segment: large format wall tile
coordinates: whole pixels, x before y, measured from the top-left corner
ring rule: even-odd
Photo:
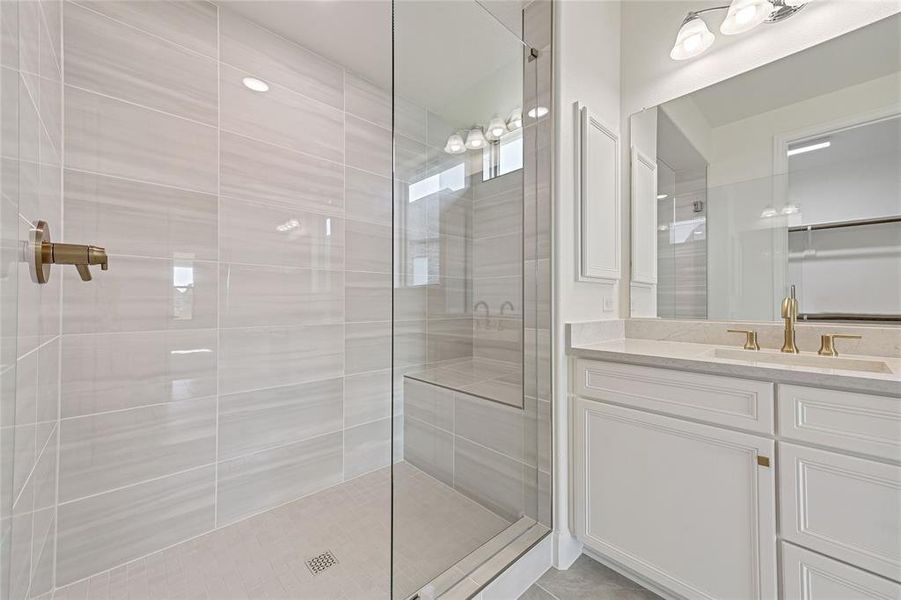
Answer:
[[[392,184],[390,178],[377,175],[348,167],[345,172],[345,205],[347,217],[351,219],[390,225],[392,221]]]
[[[244,200],[252,200],[293,209],[309,209],[338,213],[343,206],[344,198],[343,185],[344,181],[343,168],[340,164],[238,135],[221,132],[221,195]]]
[[[65,11],[65,71],[67,84],[87,89],[212,125],[217,123],[217,65],[215,59],[190,52],[172,43],[142,32],[77,5],[68,4]]]
[[[63,306],[63,322],[66,333],[73,333],[211,328],[216,326],[217,296],[217,267],[215,263],[182,259],[171,260],[138,258],[112,255],[109,259],[110,269],[105,272],[95,268],[91,283],[82,282],[74,269],[56,274],[65,276]]]
[[[161,2],[154,0],[78,0],[78,3],[141,30],[158,36],[205,55],[215,58],[217,54],[217,5],[203,0],[181,0],[177,2]]]
[[[61,504],[59,508],[57,574],[57,585],[61,586],[203,533],[213,528],[214,515],[215,473],[211,466],[201,468],[77,501]]]
[[[181,255],[213,260],[217,258],[217,197],[213,195],[70,170],[65,172],[65,189],[66,207],[65,238],[80,243],[91,243],[103,246],[111,253],[151,257],[170,258]]]
[[[346,118],[345,129],[346,165],[386,177],[391,177],[392,171],[392,138],[391,131],[349,115]]]
[[[220,393],[229,393],[331,378],[342,375],[344,353],[342,325],[316,325],[303,327],[272,327],[222,330],[220,336]]]
[[[222,396],[220,400],[219,437],[219,461],[341,430],[342,418],[343,378],[336,378],[322,381]]]
[[[219,228],[221,260],[225,262],[307,268],[327,270],[340,270],[344,267],[345,231],[343,219],[311,212],[298,208],[290,208],[224,197],[220,200],[220,219]]]
[[[505,406],[501,404],[465,394],[456,393],[454,405],[454,431],[457,436],[461,436],[519,461],[523,461],[524,443],[524,414],[521,409]]]
[[[490,238],[476,239],[473,243],[473,276],[478,277],[522,276],[522,236],[518,233],[513,233]]]
[[[348,113],[387,129],[392,128],[392,100],[390,92],[383,89],[355,75],[348,73],[345,78],[345,109]]]
[[[388,417],[391,412],[391,376],[389,370],[377,371],[346,376],[344,380],[344,427],[350,427]]]
[[[271,83],[276,83],[337,108],[342,108],[344,101],[343,80],[344,70],[303,48],[254,25],[227,9],[220,11],[220,57],[221,61]]]
[[[232,460],[219,463],[218,486],[218,525],[223,525],[337,484],[342,481],[342,432],[337,432],[275,449]]]
[[[345,321],[352,322],[387,321],[391,319],[392,303],[392,279],[390,274],[347,271],[345,275],[346,297],[346,309]]]
[[[454,483],[454,442],[453,435],[446,431],[435,428],[414,418],[404,415],[404,447],[403,451],[404,459],[425,472],[452,487]]]
[[[171,403],[95,415],[65,419],[61,423],[60,450],[60,501],[64,502],[214,462],[216,443],[216,399],[212,398]]]
[[[345,326],[345,337],[344,341],[345,355],[345,365],[344,370],[346,374],[351,374],[390,368],[391,340],[391,331],[390,322],[357,323],[350,323]]]
[[[69,417],[216,395],[217,332],[212,329],[195,331],[169,331],[137,333],[66,335],[62,337],[61,404],[63,417]]]
[[[455,398],[452,390],[420,382],[407,378],[404,383],[404,414],[423,422],[450,432],[454,432],[454,419],[455,413],[454,404]]]
[[[457,436],[454,445],[454,487],[496,513],[511,520],[516,520],[522,515],[524,508],[524,497],[523,464],[508,457],[472,443]]]
[[[345,224],[346,248],[346,269],[350,271],[361,271],[381,273],[391,273],[392,269],[391,253],[392,241],[392,231],[390,226],[349,220]]]
[[[358,476],[389,465],[391,457],[391,419],[388,418],[347,429],[344,433],[344,479],[348,480]]]
[[[344,315],[344,276],[342,272],[305,269],[227,264],[222,263],[220,267],[220,328],[280,325],[286,326],[342,322]]]
[[[223,65],[220,69],[220,126],[223,130],[286,147],[318,157],[339,162],[343,161],[343,127],[344,115],[341,110],[321,103],[283,87],[272,85],[267,93],[254,92],[243,85],[242,80],[246,73]]]
[[[65,115],[66,131],[66,161],[67,167],[208,192],[217,192],[217,133],[215,128],[67,86]]]

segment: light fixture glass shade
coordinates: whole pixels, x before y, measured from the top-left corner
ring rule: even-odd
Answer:
[[[768,0],[732,0],[720,29],[723,34],[728,35],[740,34],[750,30],[764,22],[774,9],[774,5]]]
[[[487,143],[485,136],[480,128],[472,128],[467,134],[465,143],[465,147],[471,150],[481,149],[485,147]]]
[[[444,150],[447,154],[459,154],[465,152],[466,148],[462,137],[457,134],[453,134],[448,137]]]
[[[679,31],[674,45],[670,53],[670,57],[674,60],[685,60],[699,55],[709,48],[713,43],[715,37],[701,18],[697,16],[693,16],[683,23]]]
[[[547,107],[542,106],[538,106],[533,108],[528,111],[528,117],[535,119],[540,118],[548,114],[549,110]]]
[[[507,127],[509,131],[514,131],[521,128],[523,123],[522,113],[522,109],[516,109],[508,116],[507,123]]]
[[[248,76],[242,79],[243,85],[249,89],[256,92],[266,92],[270,89],[268,84],[264,81],[254,77]]]
[[[810,2],[812,0],[783,0],[783,2],[786,6],[793,7],[793,8],[802,6]]]
[[[485,135],[486,138],[491,141],[496,141],[507,132],[507,126],[504,120],[497,116],[492,118],[488,125]]]

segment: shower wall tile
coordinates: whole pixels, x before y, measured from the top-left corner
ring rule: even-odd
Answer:
[[[360,271],[389,274],[392,272],[392,230],[390,226],[358,221],[348,220],[345,224],[346,248],[346,257],[345,268],[349,271]]]
[[[428,338],[427,342],[428,362],[431,363],[454,359],[473,357],[473,327],[472,320],[468,318],[459,319],[429,319],[428,324]]]
[[[223,328],[267,326],[291,326],[313,324],[340,323],[344,317],[344,274],[340,271],[328,271],[282,267],[257,266],[221,263],[220,268],[220,283],[219,326]]]
[[[65,67],[67,84],[216,126],[217,120],[217,64],[214,58],[199,55],[158,37],[140,31],[75,4],[67,4],[65,12]]]
[[[347,217],[354,220],[366,221],[389,226],[392,222],[392,186],[390,177],[385,177],[347,167],[345,171],[345,205]]]
[[[213,58],[217,57],[217,8],[215,4],[201,0],[181,0],[177,2],[160,2],[153,0],[76,0],[79,4],[143,31],[163,38],[186,48]],[[71,3],[67,3],[66,10]]]
[[[426,145],[401,135],[394,135],[395,156],[394,165],[396,179],[407,182],[415,182],[427,176],[429,169],[429,152]]]
[[[215,263],[182,258],[172,260],[130,257],[113,255],[109,258],[110,268],[105,273],[96,268],[90,284],[82,282],[74,268],[59,274],[65,278],[63,304],[64,333],[76,333],[211,328],[216,326],[217,284],[218,269]]]
[[[387,321],[370,323],[350,323],[345,326],[344,340],[345,358],[344,370],[346,374],[353,374],[390,368],[391,350],[391,324]]]
[[[470,442],[459,436],[454,441],[454,488],[501,515],[511,520],[516,520],[521,516],[524,503],[523,464],[506,456]]]
[[[345,122],[345,139],[346,165],[352,167],[387,177],[391,177],[392,169],[392,136],[390,130],[348,115]]]
[[[342,432],[337,432],[229,461],[220,462],[218,466],[218,525],[221,526],[342,482]]]
[[[220,61],[270,83],[275,83],[337,108],[342,108],[344,103],[343,69],[298,45],[278,36],[247,21],[231,11],[224,9],[220,11]]]
[[[386,129],[392,129],[392,101],[390,92],[358,76],[348,73],[345,77],[345,104],[344,109],[348,113]]]
[[[456,393],[454,404],[454,433],[458,436],[462,437],[503,454],[520,462],[524,459],[524,414],[521,409],[507,406],[464,394]]]
[[[212,396],[216,393],[217,332],[213,329],[193,331],[163,331],[159,332],[69,335],[62,337],[61,404],[63,418]]]
[[[431,426],[405,414],[404,419],[404,459],[423,471],[450,486],[454,486],[454,439],[451,433]]]
[[[220,332],[220,349],[219,374],[220,393],[227,394],[259,388],[261,384],[272,387],[341,376],[344,359],[344,343],[343,326],[337,324],[299,327],[281,327],[225,329]]]
[[[214,462],[216,446],[216,399],[212,398],[164,404],[109,413],[65,419],[61,422],[60,449],[60,502],[68,501]]]
[[[344,115],[341,110],[312,100],[306,96],[273,84],[265,94],[250,90],[241,83],[244,72],[222,65],[220,69],[220,126],[223,130],[253,138],[340,163],[344,159],[342,134]]]
[[[66,239],[88,243],[101,239],[108,252],[148,257],[171,258],[182,256],[213,260],[217,259],[217,197],[213,195],[66,169],[65,176],[66,216],[65,231]],[[141,227],[134,226],[137,221]]]
[[[60,372],[60,337],[56,336],[50,341],[40,347],[37,352],[38,374],[36,397],[36,422],[43,423],[55,423],[59,416]]]
[[[344,477],[345,481],[383,467],[389,466],[391,459],[391,418],[381,420],[346,429],[344,433]]]
[[[449,432],[454,432],[455,405],[455,396],[452,390],[416,381],[408,378],[404,384],[404,414],[424,423]]]
[[[222,131],[221,137],[220,174],[222,195],[247,201],[253,200],[294,210],[301,209],[310,209],[338,214],[344,203],[344,168],[339,164],[249,138]]]
[[[344,383],[341,377],[322,381],[222,396],[220,400],[219,435],[219,460],[225,460],[298,441],[342,430],[342,420]]]
[[[523,212],[522,207],[523,198],[521,185],[516,189],[492,196],[479,198],[474,202],[473,237],[478,238],[493,237],[522,229]]]
[[[391,375],[389,369],[353,375],[349,375],[344,378],[344,427],[346,428],[389,417],[391,412]]]
[[[66,157],[67,167],[214,193],[217,189],[217,129],[107,97],[67,86],[65,113]]]
[[[392,278],[390,274],[347,271],[345,275],[346,295],[346,322],[358,322],[387,321],[391,319],[392,303]]]
[[[522,237],[518,232],[489,238],[476,239],[473,243],[474,264],[473,271],[474,278],[487,277],[520,276],[522,272]]]
[[[64,503],[59,506],[57,571],[56,584],[62,586],[88,576],[208,531],[213,527],[214,515],[215,473],[213,466],[208,466],[77,501]]]

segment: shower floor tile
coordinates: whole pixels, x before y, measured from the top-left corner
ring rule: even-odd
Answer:
[[[391,532],[390,509],[390,470],[385,468],[126,564],[55,591],[54,600],[160,600],[164,599],[249,600],[291,599],[296,600],[376,600],[389,598],[389,571]],[[508,526],[511,523],[408,464],[395,464],[395,598],[404,598]],[[338,563],[313,576],[305,562],[329,550]]]

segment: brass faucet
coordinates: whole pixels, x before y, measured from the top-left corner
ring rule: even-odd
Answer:
[[[784,342],[780,352],[787,353],[800,353],[796,343],[796,337],[795,326],[799,311],[795,285],[791,285],[790,290],[790,295],[784,298],[781,305],[781,316],[784,320],[785,325],[784,336]]]

